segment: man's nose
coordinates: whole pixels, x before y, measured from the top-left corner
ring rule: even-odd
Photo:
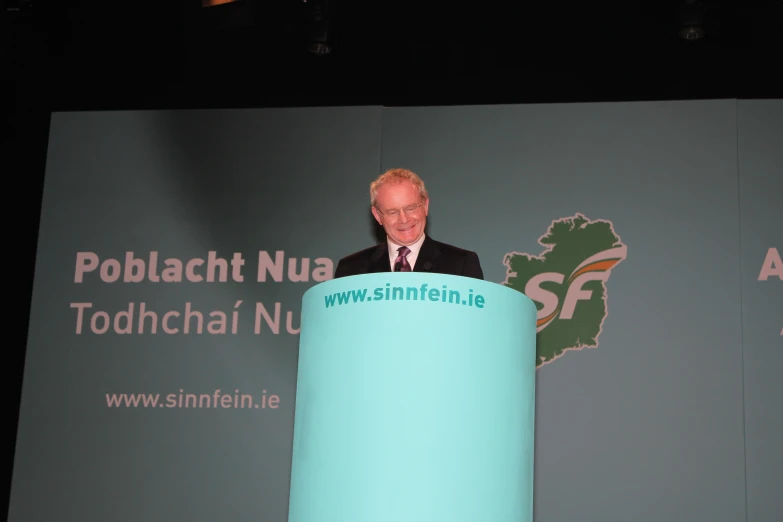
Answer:
[[[400,211],[399,214],[398,220],[403,223],[405,223],[409,220],[405,211]]]

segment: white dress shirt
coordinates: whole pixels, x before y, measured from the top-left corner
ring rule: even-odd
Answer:
[[[422,234],[421,238],[415,243],[408,246],[411,252],[407,255],[407,259],[412,271],[413,271],[416,261],[422,245],[427,234]],[[399,254],[398,249],[402,246],[396,244],[387,237],[387,239],[390,267],[393,272],[394,268],[394,264]]]

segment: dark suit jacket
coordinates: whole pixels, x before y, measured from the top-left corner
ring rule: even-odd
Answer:
[[[470,277],[483,280],[483,273],[478,256],[475,252],[465,250],[434,240],[426,236],[413,268],[413,272],[429,272]],[[388,251],[388,245],[385,241],[380,244],[360,251],[342,258],[338,263],[335,272],[334,278],[370,273],[385,272],[391,272]]]

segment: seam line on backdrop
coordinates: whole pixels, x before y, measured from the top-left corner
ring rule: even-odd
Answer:
[[[381,104],[380,113],[380,126],[379,141],[379,145],[378,166],[376,176],[380,175],[381,171],[383,167],[383,154],[384,146],[383,148],[384,120],[384,114],[386,107]]]
[[[747,462],[746,406],[745,391],[745,370],[744,363],[745,359],[744,346],[744,317],[743,313],[744,307],[743,289],[742,238],[741,195],[740,153],[739,124],[739,107],[740,99],[735,99],[735,138],[736,142],[735,149],[736,168],[737,178],[737,202],[738,242],[739,279],[740,305],[740,336],[741,358],[741,380],[742,402],[742,430],[743,436],[744,494],[745,522],[748,522],[748,485]]]

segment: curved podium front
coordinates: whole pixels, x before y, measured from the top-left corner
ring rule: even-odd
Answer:
[[[533,486],[536,306],[518,291],[494,283],[462,277],[416,272],[367,274],[328,281],[308,289],[303,298],[289,513],[289,522],[528,522],[532,520]]]

